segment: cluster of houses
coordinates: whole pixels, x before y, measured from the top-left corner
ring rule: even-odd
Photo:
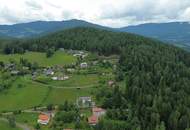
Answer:
[[[74,54],[72,55],[75,57],[81,57],[83,60],[87,55],[88,57],[88,54],[82,51],[73,51]]]
[[[106,110],[102,108],[98,107],[95,106],[95,102],[92,101],[91,97],[87,97],[88,96],[84,97],[80,97],[76,100],[78,101],[76,102],[78,107],[82,109],[85,108],[91,108],[92,112],[92,114],[89,118],[88,116],[88,124],[91,125],[96,125],[102,117],[106,114]],[[37,122],[42,125],[49,125],[47,124],[51,121],[49,120],[54,117],[54,114],[50,112],[48,114],[48,112],[46,113],[40,113],[40,116],[39,114]],[[63,129],[66,130],[72,130],[70,129]]]
[[[51,76],[51,79],[57,81],[61,81],[70,79],[69,78],[69,76],[61,74],[56,76],[55,75],[55,71],[51,68],[48,68],[44,69],[44,74],[47,76]]]
[[[95,102],[92,101],[91,97],[79,97],[77,101],[77,106],[80,108],[92,108],[92,114],[89,118],[88,116],[88,123],[91,125],[96,125],[102,116],[104,116],[106,112],[106,110],[102,108],[98,107],[95,106]]]

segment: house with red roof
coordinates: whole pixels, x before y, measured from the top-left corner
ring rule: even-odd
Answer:
[[[98,107],[93,107],[92,110],[92,116],[88,118],[88,123],[91,125],[96,125],[101,117],[106,114],[106,110],[102,108]]]
[[[94,115],[98,117],[102,117],[101,116],[105,115],[106,112],[105,109],[97,107],[95,107],[93,108],[92,109],[93,116]]]
[[[38,123],[43,125],[47,125],[48,124],[50,120],[50,116],[46,114],[40,114],[38,118]]]
[[[88,119],[88,123],[91,125],[96,125],[98,122],[98,117],[94,115],[90,116]]]

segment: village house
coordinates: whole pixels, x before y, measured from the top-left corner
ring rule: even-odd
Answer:
[[[109,80],[111,81],[108,81],[108,85],[111,87],[114,86],[115,82],[113,80]]]
[[[95,107],[93,108],[92,109],[93,116],[94,115],[98,117],[102,117],[101,116],[105,115],[106,112],[105,109],[97,107]]]
[[[38,121],[37,121],[39,124],[46,125],[48,124],[50,120],[50,116],[46,114],[40,114],[38,118]]]
[[[106,114],[106,110],[102,108],[97,107],[93,107],[92,110],[92,117],[91,115],[88,119],[88,123],[91,125],[96,125],[101,117],[105,115]]]
[[[52,80],[56,80],[61,81],[70,79],[69,78],[69,76],[56,76],[52,77]]]
[[[50,69],[45,69],[44,72],[46,75],[54,75],[54,71],[53,70],[49,68]]]
[[[58,49],[61,51],[65,51],[65,49],[63,48]]]
[[[9,70],[15,69],[15,64],[11,63],[7,64],[5,64],[5,69],[11,69]]]
[[[17,70],[13,70],[9,73],[11,73],[11,75],[17,75],[21,72]]]
[[[63,80],[68,80],[69,78],[70,77],[65,75],[63,78]]]
[[[78,107],[83,108],[87,108],[92,106],[92,101],[91,97],[80,97],[77,99],[77,103]]]
[[[96,125],[98,122],[98,117],[94,115],[90,116],[88,119],[88,123],[91,125]]]
[[[74,54],[73,56],[75,57],[79,57],[83,55],[81,54]]]
[[[81,63],[80,66],[82,68],[87,68],[88,66],[89,65],[85,62],[83,63]]]
[[[67,72],[73,73],[75,70],[74,68],[69,68],[68,67]]]

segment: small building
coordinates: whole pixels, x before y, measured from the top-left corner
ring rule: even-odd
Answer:
[[[58,80],[58,77],[52,77],[52,80]]]
[[[9,73],[11,73],[11,75],[17,75],[21,72],[17,70],[13,70]]]
[[[76,70],[73,68],[69,68],[68,67],[67,72],[72,73]]]
[[[63,80],[68,80],[69,78],[70,77],[65,75],[63,78]]]
[[[11,70],[15,68],[15,64],[11,63],[7,64],[5,64],[5,69],[11,69]]]
[[[50,120],[50,116],[45,114],[40,114],[38,118],[38,121],[37,121],[39,124],[46,125],[48,124]]]
[[[98,117],[94,115],[90,116],[88,119],[88,123],[91,125],[96,125],[98,122]]]
[[[111,80],[107,82],[109,83],[108,84],[110,87],[114,86],[115,82]]]
[[[83,55],[81,54],[75,54],[72,56],[77,57],[81,57]]]
[[[92,106],[92,101],[91,97],[80,97],[77,99],[77,103],[78,107],[83,108],[87,108]]]
[[[49,68],[50,69],[45,69],[44,72],[46,75],[54,75],[54,71],[53,70]]]
[[[81,63],[80,66],[82,68],[87,68],[88,66],[89,65],[85,62],[83,63]]]
[[[63,48],[58,49],[61,51],[65,51],[65,49]]]
[[[52,77],[52,80],[56,80],[61,81],[70,79],[69,78],[69,76],[56,76]]]
[[[106,110],[102,108],[96,107],[92,108],[92,110],[93,115],[97,116],[95,117],[100,117],[106,114]]]

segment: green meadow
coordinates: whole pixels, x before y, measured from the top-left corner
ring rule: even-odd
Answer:
[[[99,78],[99,76],[95,74],[87,74],[89,75],[80,74],[78,75],[76,74],[72,75],[69,75],[69,79],[67,80],[59,81],[55,81],[51,79],[51,77],[44,76],[40,76],[39,75],[38,80],[44,82],[49,85],[51,86],[64,87],[82,87],[80,88],[85,87],[90,87],[94,85],[94,84],[98,84]]]
[[[29,80],[31,79],[27,76],[25,77],[21,77],[16,80],[13,86],[9,89],[5,91],[0,94],[0,106],[4,106],[2,107],[0,107],[0,111],[10,111],[27,109],[32,108],[35,106],[42,106],[50,104],[62,104],[67,100],[73,102],[75,102],[78,97],[81,96],[93,96],[93,94],[96,90],[96,87],[90,88],[83,88],[79,89],[75,88],[57,88],[49,87],[40,83]],[[85,81],[88,81],[88,77],[87,80]]]
[[[48,58],[46,57],[46,53],[34,52],[27,52],[23,54],[9,54],[11,55],[0,54],[0,61],[6,62],[5,63],[10,61],[13,60],[18,62],[20,59],[21,58],[27,59],[28,61],[32,63],[36,62],[37,63],[41,66],[47,67],[46,66],[63,65],[68,65],[76,62],[77,58],[73,56],[64,52],[60,51],[56,51],[54,55],[52,57]]]
[[[0,121],[0,130],[22,130],[19,128],[14,128],[10,127],[8,123],[6,122]]]

